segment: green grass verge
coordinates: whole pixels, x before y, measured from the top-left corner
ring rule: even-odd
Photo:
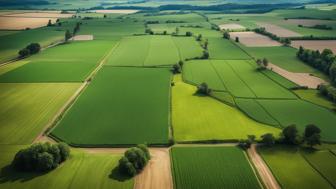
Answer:
[[[252,189],[261,188],[261,187],[243,151],[236,147],[173,147],[171,150],[174,185],[176,189],[194,189],[213,188]]]

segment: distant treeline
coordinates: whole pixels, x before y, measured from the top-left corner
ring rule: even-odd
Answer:
[[[237,4],[230,3],[226,4],[222,4],[206,6],[199,6],[175,4],[168,5],[164,5],[157,7],[153,7],[131,6],[117,6],[106,8],[107,9],[127,9],[148,10],[155,11],[176,10],[180,10],[201,11],[226,11],[226,13],[234,12],[237,13],[261,13],[271,11],[276,9],[280,9],[289,8],[302,5],[302,4],[296,3],[292,3],[270,4]],[[95,9],[98,7],[94,7]]]
[[[43,0],[22,0],[18,1],[12,0],[0,0],[0,7],[17,6],[21,6],[38,5],[46,5],[51,4],[47,1]]]

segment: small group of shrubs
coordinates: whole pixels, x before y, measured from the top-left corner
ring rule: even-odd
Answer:
[[[313,124],[308,124],[305,128],[303,135],[300,135],[296,125],[291,125],[284,128],[280,134],[280,138],[276,139],[272,133],[267,133],[261,136],[261,140],[260,142],[269,147],[271,147],[275,144],[299,145],[304,144],[308,145],[311,148],[316,145],[320,145],[321,143],[321,132],[320,128],[319,128]],[[253,135],[248,135],[248,138],[239,142],[239,146],[244,149],[248,149],[255,141],[256,137]]]
[[[39,43],[32,43],[26,46],[26,47],[22,49],[18,52],[19,56],[19,58],[23,58],[28,56],[34,54],[38,53],[41,49],[41,47]]]
[[[123,157],[119,160],[119,164],[118,168],[121,173],[129,176],[132,177],[141,172],[147,164],[151,157],[148,149],[146,145],[142,144],[141,144],[137,146],[129,149],[125,152]]]
[[[228,31],[224,31],[223,36],[224,39],[230,39],[230,33]]]
[[[264,70],[268,67],[269,63],[268,59],[264,58],[261,60],[262,59],[257,59],[256,62],[258,67],[256,68],[259,70]]]
[[[65,161],[69,158],[70,153],[70,149],[67,144],[63,143],[53,144],[47,143],[40,143],[34,144],[27,148],[21,150],[17,152],[12,162],[12,166],[18,171],[41,172],[49,171],[59,166],[59,164]]]
[[[320,24],[312,26],[304,26],[300,24],[299,26],[298,24],[298,27],[313,28],[314,29],[327,30],[331,30],[334,29],[330,26],[322,24],[320,26]]]
[[[208,87],[207,83],[203,83],[205,82],[202,83],[197,86],[197,90],[196,92],[197,94],[206,95],[206,96],[210,94],[211,93],[211,89]]]
[[[297,57],[302,61],[308,64],[313,67],[318,69],[328,75],[332,83],[336,83],[336,57],[330,49],[324,49],[321,54],[319,50],[314,50],[304,49],[301,45],[297,53]]]
[[[319,93],[324,96],[326,97],[335,103],[336,103],[336,88],[334,86],[326,84],[322,84],[318,86]]]

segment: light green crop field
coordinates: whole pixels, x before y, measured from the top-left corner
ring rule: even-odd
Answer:
[[[51,83],[49,84],[0,84],[0,107],[1,105],[0,114],[0,144],[29,144],[34,140],[47,124],[73,94],[79,86],[79,84],[74,84],[70,83],[66,84],[58,83],[60,84]]]
[[[112,54],[109,59],[106,65],[121,66],[161,66],[177,64],[179,60],[183,60],[187,58],[192,58],[201,56],[202,50],[199,45],[194,38],[190,37],[182,37],[160,36],[151,36],[147,36],[125,37],[121,42],[117,48]]]
[[[253,189],[262,188],[256,177],[248,161],[246,156],[242,150],[236,147],[175,147],[171,149],[173,178],[175,189],[193,189],[216,188],[249,189]]]
[[[260,105],[274,118],[279,121],[282,126],[287,126],[292,124],[296,124],[299,130],[303,132],[306,125],[310,124],[314,124],[318,126],[322,131],[321,136],[322,136],[322,140],[327,141],[332,141],[332,142],[336,141],[335,130],[336,132],[336,127],[333,126],[336,121],[336,115],[331,111],[323,107],[301,100],[257,100]]]
[[[318,90],[310,89],[308,90],[294,90],[294,91],[298,96],[304,100],[311,102],[318,105],[323,106],[330,109],[336,108],[336,107],[335,103],[332,102],[325,97],[320,94]]]
[[[15,69],[29,62],[30,61],[20,60],[22,61],[17,61],[9,64],[5,64],[0,66],[0,75],[4,74],[5,73]]]
[[[43,174],[18,172],[13,170],[9,166],[16,152],[25,147],[26,146],[6,145],[0,145],[0,151],[1,155],[0,160],[0,167],[1,171],[0,182],[0,188],[5,189],[20,188],[31,189],[48,188],[52,189],[75,188],[99,188],[103,189],[107,188],[120,189],[132,189],[134,184],[134,180],[125,178],[119,174],[116,168],[118,161],[122,156],[118,154],[109,154],[105,153],[99,154],[92,154],[77,150],[72,150],[70,158],[55,170]]]
[[[127,68],[104,66],[90,85],[85,90],[52,132],[52,135],[70,144],[86,146],[85,145],[95,146],[106,145],[136,144],[142,143],[157,144],[167,143],[168,139],[169,112],[170,106],[169,98],[170,72],[168,69],[160,68]]]
[[[268,77],[272,80],[284,87],[288,89],[295,88],[293,87],[297,87],[299,86],[295,83],[289,80],[274,72],[268,69],[266,70],[261,71]]]
[[[282,188],[291,189],[303,188],[308,189],[314,189],[319,188],[328,189],[333,187],[315,170],[295,148],[285,147],[273,147],[271,148],[262,148],[258,150],[263,158],[266,162],[270,168],[272,172],[278,181]]]
[[[251,59],[249,55],[247,54],[232,42],[229,40],[218,37],[219,38],[208,38],[208,47],[211,60],[212,59],[226,60],[241,59]]]
[[[43,82],[77,82],[84,81],[88,75],[92,72],[102,58],[116,43],[109,41],[106,42],[102,41],[90,41],[88,42],[73,42],[63,45],[59,45],[41,52],[35,56],[32,56],[25,60],[30,62],[8,72],[7,72],[0,76],[0,82],[5,83],[14,83]],[[92,49],[98,50],[94,52]]]
[[[276,136],[278,136],[280,130],[254,121],[235,108],[227,105],[219,101],[209,97],[195,95],[196,87],[184,83],[180,80],[179,76],[175,76],[174,83],[175,84],[172,88],[172,121],[175,141],[183,141],[222,140],[232,140],[243,139],[252,134],[258,137],[265,133],[272,133]],[[192,120],[187,118],[192,117]]]
[[[322,175],[334,186],[332,187],[336,187],[336,155],[329,151],[319,151],[317,152],[310,153],[308,152],[304,154],[304,155],[307,161]]]
[[[232,95],[236,97],[255,98],[271,98],[296,99],[297,97],[292,93],[285,88],[280,85],[267,77],[265,75],[258,71],[253,61],[239,60],[208,60],[204,61],[194,61],[186,63],[184,70],[184,79],[193,83],[198,84],[205,82],[209,84],[209,87],[215,90],[225,90],[229,91]]]

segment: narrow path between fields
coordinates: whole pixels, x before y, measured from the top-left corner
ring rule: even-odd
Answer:
[[[276,73],[299,85],[302,86],[306,86],[309,88],[316,89],[318,86],[319,85],[327,82],[320,78],[319,78],[308,73],[298,73],[290,72],[284,69],[283,69],[276,65],[269,63],[268,68],[275,72]]]
[[[266,188],[267,189],[281,189],[281,188],[277,181],[268,167],[264,161],[257,152],[256,148],[256,144],[253,144],[247,151],[247,152],[259,175]]]

